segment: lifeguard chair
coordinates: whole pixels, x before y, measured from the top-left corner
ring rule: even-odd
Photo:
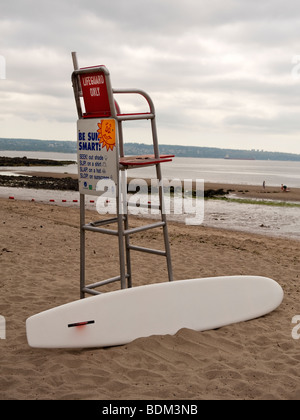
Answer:
[[[78,69],[76,53],[72,53],[74,68],[72,75],[72,81],[78,116],[77,129],[80,205],[80,297],[84,298],[86,293],[94,295],[100,293],[97,289],[106,284],[119,281],[121,288],[132,287],[130,252],[137,251],[155,254],[166,258],[169,282],[173,280],[171,258],[166,216],[164,212],[164,208],[161,163],[170,162],[175,155],[160,155],[159,153],[154,105],[149,95],[144,91],[137,89],[113,89],[111,85],[110,74],[107,68],[103,65]],[[160,211],[161,221],[133,228],[129,227],[127,204],[127,183],[123,173],[128,169],[146,166],[155,165],[158,184],[159,203],[157,207]],[[115,277],[86,285],[85,274],[85,231],[90,231],[117,236],[119,244],[119,257],[120,273]],[[99,180],[110,180],[115,185],[116,203],[116,217],[88,223],[85,220],[85,194],[101,195],[97,188]],[[150,120],[153,145],[153,154],[140,156],[125,156],[124,151],[122,122],[135,120]],[[165,251],[147,248],[131,244],[129,236],[142,231],[162,227]],[[145,113],[122,114],[114,95],[118,94],[130,94],[141,95],[148,103],[149,111]],[[113,230],[106,226],[117,223],[117,229]],[[98,165],[96,170],[94,165]]]

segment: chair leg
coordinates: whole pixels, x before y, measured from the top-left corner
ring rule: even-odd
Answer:
[[[161,218],[162,222],[164,222],[163,230],[165,249],[166,253],[167,265],[168,275],[169,281],[173,281],[173,274],[171,256],[170,246],[168,232],[167,222],[167,218],[165,212],[164,198],[163,191],[163,183],[161,171],[160,163],[155,166],[157,167],[156,168],[157,178],[159,182],[159,198],[161,213]]]
[[[132,280],[131,267],[130,242],[129,235],[126,235],[125,238],[126,253],[126,257],[127,275],[128,275],[127,282],[127,287],[130,288],[132,287]],[[124,226],[125,230],[129,230],[128,216],[129,215],[125,215]]]
[[[84,298],[85,296],[84,290],[85,286],[85,231],[83,227],[85,224],[85,196],[84,194],[80,194],[80,299]]]

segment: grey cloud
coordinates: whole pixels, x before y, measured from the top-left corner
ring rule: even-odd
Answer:
[[[72,88],[70,78],[72,70],[71,51],[77,50],[80,66],[104,64],[111,70],[113,87],[137,87],[148,91],[154,99],[162,126],[178,128],[178,138],[174,137],[174,142],[181,142],[185,124],[197,131],[212,129],[212,138],[216,128],[228,130],[226,138],[230,138],[230,131],[238,128],[253,129],[259,138],[261,132],[296,133],[299,129],[296,116],[299,110],[300,70],[298,79],[292,77],[292,58],[300,54],[300,45],[298,38],[300,3],[296,0],[285,2],[281,0],[234,0],[220,1],[186,0],[182,2],[171,0],[112,0],[108,2],[93,0],[88,2],[59,0],[48,2],[34,0],[12,1],[1,4],[0,29],[0,54],[6,58],[7,68],[7,80],[0,80],[0,112],[3,126],[9,126],[9,119],[16,115],[34,119],[45,118],[69,124],[68,132],[73,134],[74,128],[70,122],[76,119]],[[53,124],[53,139],[60,126]],[[215,145],[219,146],[219,137],[215,136]],[[294,137],[290,143],[295,151]]]
[[[299,114],[282,113],[282,114],[271,117],[252,117],[237,115],[225,118],[224,121],[225,125],[233,126],[239,128],[243,128],[246,130],[260,131],[266,133],[272,134],[285,133],[300,132],[300,127]]]

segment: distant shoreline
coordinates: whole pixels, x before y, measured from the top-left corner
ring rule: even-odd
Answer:
[[[262,186],[256,185],[233,184],[205,182],[204,192],[204,196],[207,197],[222,196],[230,194],[239,198],[250,199],[276,200],[288,202],[289,201],[293,201],[300,202],[300,188],[293,188],[288,192],[283,192],[280,187],[266,187],[265,190]],[[11,187],[45,189],[52,189],[78,191],[78,175],[75,174],[34,171],[18,172],[19,176],[12,176],[0,175],[0,187]],[[147,182],[150,187],[151,182],[148,178]],[[128,178],[129,183],[132,179]],[[194,185],[193,190],[196,189]]]

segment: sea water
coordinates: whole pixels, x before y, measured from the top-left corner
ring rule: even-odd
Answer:
[[[253,185],[262,185],[264,180],[267,186],[279,186],[285,184],[292,188],[300,188],[300,162],[264,161],[252,161],[193,158],[174,158],[172,163],[162,164],[163,177],[169,179],[202,179],[206,182]],[[243,231],[300,240],[300,207],[282,207],[253,204],[244,204],[212,200],[204,200],[204,219],[202,225],[206,226]],[[50,199],[55,200],[52,204],[79,206],[79,192],[66,191],[31,190],[26,189],[0,187],[0,197],[7,197],[14,194],[15,199],[27,199],[49,203]],[[76,154],[51,153],[39,152],[6,152],[0,151],[1,156],[26,156],[30,158],[49,158],[59,160],[77,160]],[[77,173],[77,164],[64,167],[22,167],[0,168],[0,173],[5,174],[7,170],[14,173],[19,170],[23,172],[30,171],[38,171],[68,173]],[[144,167],[128,171],[128,175],[132,178],[156,178],[154,167]],[[97,197],[91,196],[86,196],[86,202],[89,207],[96,210],[96,203]],[[186,215],[179,215],[169,214],[168,219],[184,223]],[[154,217],[149,212],[148,217]]]
[[[215,159],[197,158],[178,158],[174,157],[173,161],[162,165],[163,178],[172,179],[178,178],[182,180],[187,179],[204,179],[205,182],[237,184],[254,185],[262,185],[264,180],[267,186],[280,186],[284,184],[291,188],[300,188],[300,161],[270,161],[248,160]],[[27,156],[29,158],[63,160],[70,160],[77,161],[77,155],[73,154],[25,151],[0,151],[0,156],[17,157]],[[62,173],[66,172],[75,174],[78,170],[77,164],[60,167],[5,167],[0,167],[0,172],[4,174],[3,170],[20,171],[34,171],[57,172]],[[155,167],[140,167],[136,169],[131,169],[127,174],[132,178],[156,178],[155,171]]]

